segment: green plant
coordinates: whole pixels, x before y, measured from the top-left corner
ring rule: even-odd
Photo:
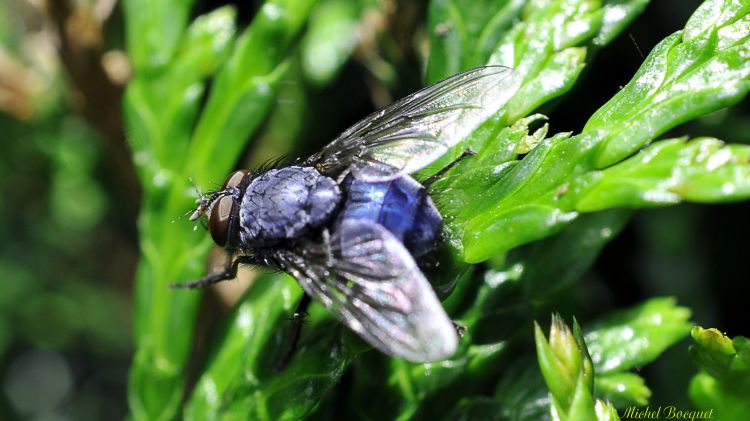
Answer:
[[[460,418],[496,414],[511,419],[547,415],[547,394],[536,367],[522,351],[531,344],[531,320],[563,304],[557,295],[578,281],[605,245],[622,229],[635,208],[665,206],[683,201],[714,202],[742,200],[750,196],[750,146],[725,144],[714,138],[654,140],[676,125],[739,102],[750,88],[750,4],[743,0],[710,0],[701,5],[681,31],[666,38],[652,50],[631,82],[593,115],[580,133],[548,134],[548,124],[530,130],[546,117],[531,113],[570,90],[595,52],[616,37],[645,7],[647,0],[592,0],[504,1],[435,0],[429,6],[428,28],[431,46],[426,69],[428,83],[472,66],[493,62],[515,68],[524,81],[515,96],[485,124],[421,175],[429,174],[469,146],[479,152],[435,184],[433,197],[446,218],[448,245],[441,253],[441,274],[431,277],[450,314],[469,328],[457,355],[445,363],[413,365],[367,351],[367,346],[314,305],[297,353],[286,370],[277,374],[272,369],[275,353],[285,341],[284,321],[301,294],[293,279],[281,274],[263,274],[246,294],[212,340],[209,354],[184,402],[186,370],[200,293],[167,290],[167,283],[200,277],[211,240],[186,224],[170,222],[190,208],[194,198],[188,178],[202,188],[221,180],[239,159],[247,138],[256,132],[272,105],[283,74],[299,75],[299,65],[319,83],[328,83],[338,69],[315,70],[294,54],[301,35],[305,53],[328,41],[321,26],[341,15],[350,18],[377,4],[362,0],[353,11],[331,2],[275,0],[265,2],[248,28],[238,35],[232,8],[221,8],[188,23],[191,1],[125,2],[128,48],[136,74],[126,92],[125,115],[135,163],[146,193],[139,223],[142,257],[138,272],[135,315],[137,351],[130,374],[130,405],[136,419],[246,419],[295,419],[314,412],[323,417],[339,391],[334,387],[348,370],[354,373],[346,413],[377,418],[452,416]],[[689,332],[688,311],[667,299],[654,299],[624,314],[613,315],[586,336],[596,374],[594,396],[620,404],[645,402],[650,395],[641,378],[624,370],[649,362]],[[638,337],[663,338],[633,349],[613,367],[602,362],[621,347],[606,330],[620,328]],[[354,49],[348,43],[333,43],[339,67]],[[393,75],[377,60],[367,62],[377,75]],[[205,106],[200,107],[208,78],[214,79]],[[664,322],[653,326],[642,314],[655,315]],[[303,37],[303,27],[313,13],[318,14]]]

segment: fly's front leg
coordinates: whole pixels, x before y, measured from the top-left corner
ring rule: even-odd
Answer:
[[[222,281],[232,279],[236,277],[238,266],[240,264],[257,264],[258,262],[250,256],[238,256],[235,260],[233,257],[233,253],[229,251],[225,265],[222,271],[206,275],[196,280],[183,282],[173,283],[168,286],[171,288],[188,288],[192,289],[197,288],[203,288]]]
[[[277,363],[275,367],[276,371],[282,371],[286,366],[296,350],[305,316],[307,315],[307,309],[311,301],[311,297],[307,294],[304,294],[299,303],[292,317],[292,325],[287,348],[281,359]]]
[[[443,176],[446,173],[465,158],[476,155],[476,153],[470,148],[468,148],[462,152],[461,155],[438,171],[438,172],[428,178],[422,182],[423,186],[428,187]]]

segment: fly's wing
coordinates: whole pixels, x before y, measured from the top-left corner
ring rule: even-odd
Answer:
[[[408,96],[383,109],[372,114],[348,129],[321,151],[304,162],[329,175],[337,175],[349,167],[360,180],[376,181],[392,179],[401,175],[415,172],[438,158],[496,112],[520,87],[520,78],[511,68],[500,66],[484,66],[455,75]]]
[[[374,347],[387,354],[415,362],[426,362],[442,360],[454,354],[457,346],[457,335],[454,327],[429,284],[404,246],[388,231],[378,224],[359,220],[344,220],[339,229],[332,234],[328,245],[317,243],[304,244],[295,251],[278,253],[285,267],[299,282],[305,291],[324,305],[346,325]]]

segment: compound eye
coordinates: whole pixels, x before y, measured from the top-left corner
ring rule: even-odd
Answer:
[[[226,246],[229,234],[228,232],[233,203],[234,200],[232,196],[223,196],[213,205],[209,219],[209,231],[215,243],[222,247]]]
[[[222,187],[222,191],[228,188],[233,188],[238,186],[249,172],[250,170],[242,169],[234,172],[228,176]]]

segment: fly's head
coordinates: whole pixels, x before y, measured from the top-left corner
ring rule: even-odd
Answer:
[[[242,169],[234,172],[229,175],[219,190],[202,194],[196,201],[196,208],[189,217],[190,221],[198,220],[204,214],[208,215],[208,228],[214,242],[221,247],[226,247],[230,239],[235,236],[239,228],[239,221],[238,221],[240,194],[242,188],[246,187],[251,177],[249,170]]]

